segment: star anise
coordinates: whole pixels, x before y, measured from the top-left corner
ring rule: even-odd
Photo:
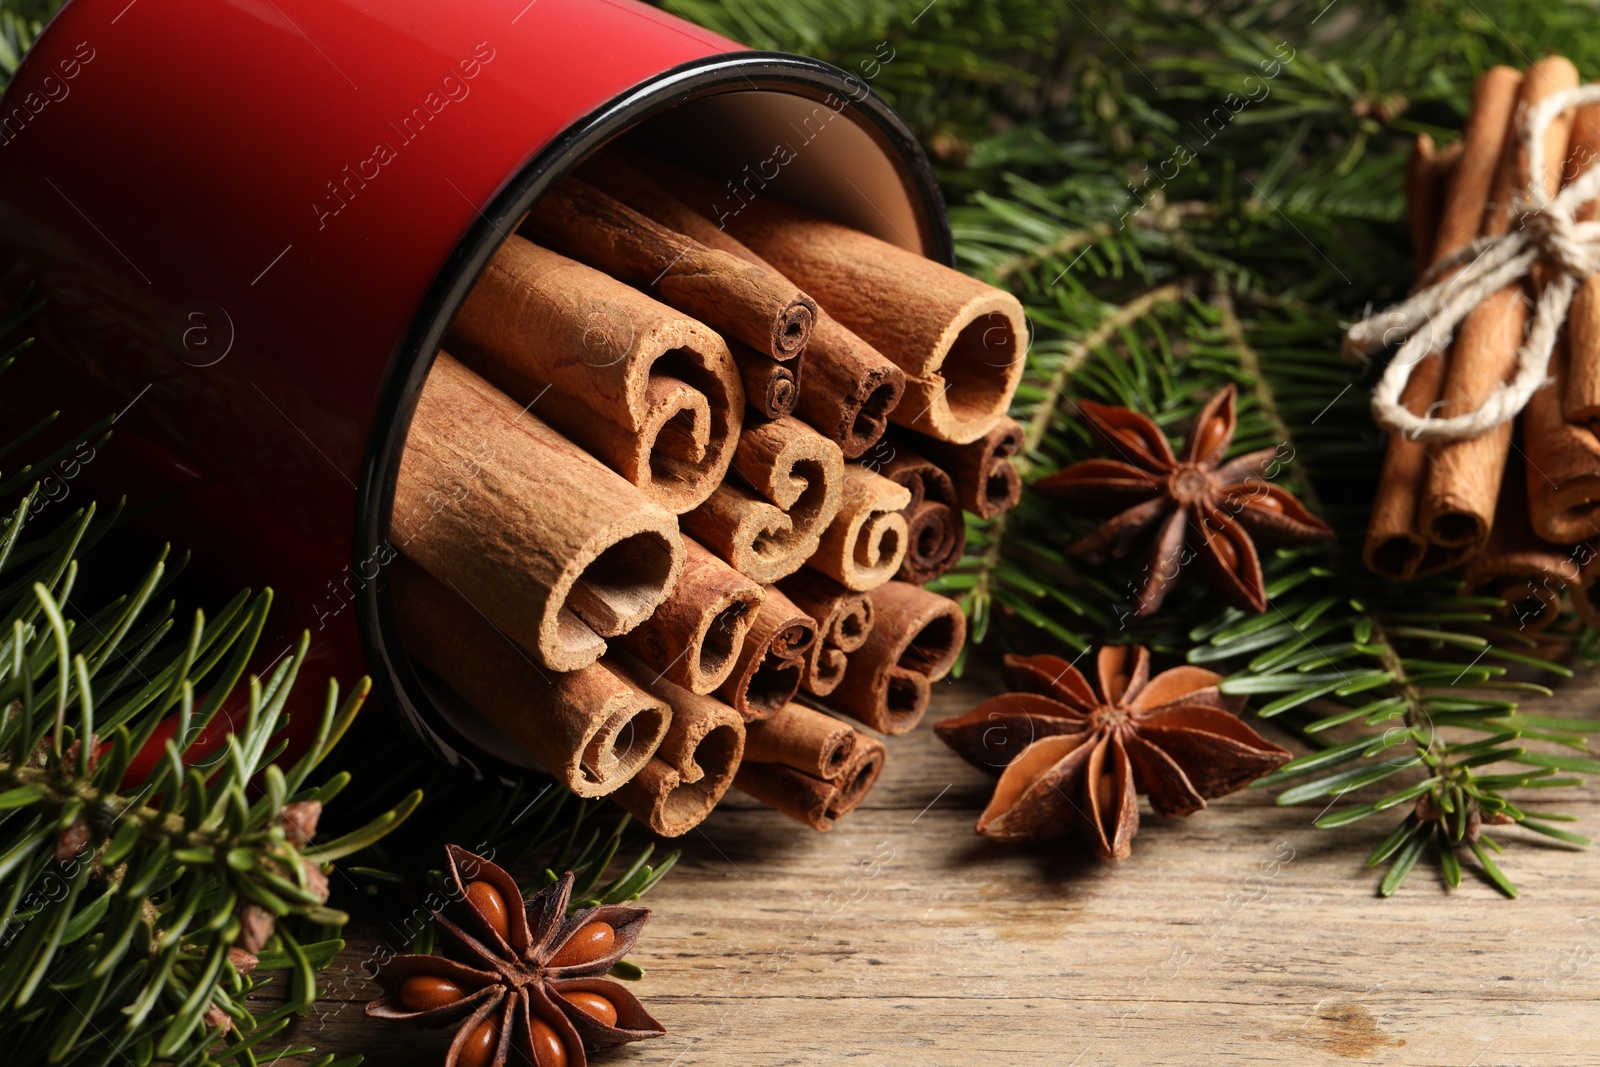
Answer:
[[[1230,385],[1215,395],[1195,419],[1181,461],[1154,421],[1136,411],[1082,400],[1078,404],[1101,447],[1123,458],[1079,461],[1037,482],[1036,487],[1090,515],[1112,517],[1065,550],[1096,563],[1123,558],[1136,543],[1150,534],[1149,554],[1134,617],[1143,618],[1158,609],[1184,568],[1193,561],[1199,580],[1219,590],[1228,603],[1242,609],[1265,611],[1266,597],[1256,544],[1298,543],[1331,536],[1334,531],[1286,491],[1262,477],[1281,459],[1276,448],[1256,451],[1222,462],[1235,434],[1235,387]]]
[[[976,824],[980,835],[1003,841],[1036,841],[1086,825],[1102,858],[1127,858],[1140,821],[1137,794],[1146,794],[1158,815],[1187,815],[1206,807],[1206,801],[1240,788],[1291,759],[1291,753],[1265,740],[1235,715],[1238,705],[1219,692],[1220,675],[1194,666],[1180,666],[1149,678],[1149,653],[1142,647],[1106,646],[1098,653],[1099,696],[1073,665],[1056,656],[1006,657],[1007,681],[1015,691],[990,699],[964,715],[936,724],[936,733],[966,760],[991,773],[1003,767],[993,797]]]
[[[545,1067],[586,1067],[586,1053],[665,1033],[629,990],[603,975],[632,948],[649,916],[648,908],[606,905],[566,915],[574,878],[572,873],[523,902],[515,881],[495,863],[454,846],[448,846],[449,882],[460,922],[437,910],[432,914],[446,955],[400,955],[387,960],[376,977],[384,993],[365,1007],[368,1016],[412,1021],[431,1028],[461,1022],[445,1058],[445,1067],[504,1067],[507,1062]]]

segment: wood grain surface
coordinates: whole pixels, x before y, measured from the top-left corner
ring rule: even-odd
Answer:
[[[598,1064],[654,1065],[789,1064],[956,1065],[1242,1064],[1589,1065],[1600,1063],[1600,870],[1595,852],[1569,849],[1511,827],[1501,865],[1523,890],[1520,900],[1504,900],[1467,862],[1462,887],[1448,892],[1427,858],[1395,899],[1379,899],[1363,858],[1392,824],[1377,819],[1335,831],[1312,827],[1318,808],[1279,808],[1260,790],[1236,794],[1185,820],[1145,816],[1130,861],[1100,862],[1076,840],[1033,851],[993,846],[972,832],[990,781],[946,751],[927,726],[890,742],[889,766],[866,805],[828,834],[807,832],[735,793],[702,827],[683,838],[680,865],[645,899],[655,913],[633,959],[648,972],[635,989],[670,1033],[596,1058]],[[360,1003],[376,993],[362,971],[377,946],[403,943],[397,932],[357,920],[348,930],[349,945],[324,978],[335,990],[294,1033],[323,1052],[366,1052],[369,1064],[428,1067],[441,1063],[447,1035],[365,1020]],[[1577,830],[1594,836],[1600,787],[1542,795],[1539,807],[1578,814]],[[1593,673],[1570,682],[1540,712],[1593,715],[1600,679]],[[930,723],[963,710],[994,686],[972,680],[938,684]]]

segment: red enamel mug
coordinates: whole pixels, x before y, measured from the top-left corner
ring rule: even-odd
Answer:
[[[447,326],[494,250],[543,191],[605,142],[626,133],[725,180],[730,205],[757,188],[947,263],[952,256],[948,221],[928,164],[911,134],[862,77],[802,56],[755,51],[631,0],[71,0],[46,28],[0,103],[0,236],[8,290],[32,283],[46,302],[36,331],[46,357],[28,359],[54,383],[46,402],[60,405],[63,381],[88,409],[119,412],[113,443],[82,470],[86,487],[172,499],[159,513],[160,534],[194,550],[199,571],[231,586],[247,581],[276,588],[275,639],[261,643],[263,666],[308,627],[314,637],[305,682],[370,673],[378,694],[438,756],[475,774],[514,777],[528,770],[527,758],[486,722],[427,689],[401,649],[387,597],[390,513],[397,470],[414,402]],[[319,684],[301,684],[300,703],[319,703]],[[38,388],[14,371],[5,388]]]

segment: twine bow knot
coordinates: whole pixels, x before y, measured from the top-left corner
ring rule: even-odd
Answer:
[[[1515,207],[1518,223],[1506,234],[1478,239],[1424,271],[1413,296],[1350,327],[1344,340],[1344,353],[1363,358],[1397,343],[1401,345],[1373,393],[1372,410],[1378,424],[1414,440],[1457,440],[1477,436],[1516,417],[1546,380],[1552,350],[1579,283],[1600,270],[1600,222],[1577,220],[1579,209],[1600,196],[1600,165],[1588,167],[1553,198],[1545,191],[1544,134],[1552,120],[1564,110],[1600,101],[1600,83],[1557,92],[1526,110],[1519,133],[1528,163],[1529,185]],[[1477,410],[1449,418],[1414,415],[1399,400],[1414,369],[1429,354],[1446,348],[1460,322],[1490,295],[1531,275],[1539,263],[1550,273],[1538,298],[1510,380],[1491,393]]]

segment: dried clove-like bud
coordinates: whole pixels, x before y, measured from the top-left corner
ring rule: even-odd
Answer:
[[[303,847],[314,838],[322,810],[321,801],[312,800],[294,802],[284,806],[277,819],[285,829],[287,839],[298,847]]]
[[[275,930],[275,920],[270,912],[258,905],[251,903],[241,907],[238,912],[241,922],[241,930],[237,944],[251,954],[259,954]]]

